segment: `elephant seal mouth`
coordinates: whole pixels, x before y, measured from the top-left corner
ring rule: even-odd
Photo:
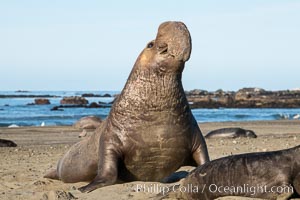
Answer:
[[[157,48],[157,49],[160,55],[161,53],[163,55],[168,53],[168,44],[164,43],[160,44]]]

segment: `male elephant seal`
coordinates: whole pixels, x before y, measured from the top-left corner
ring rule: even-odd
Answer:
[[[44,177],[59,179],[66,182],[93,181],[86,186],[78,189],[83,192],[89,192],[98,188],[116,183],[117,180],[126,181],[159,181],[184,165],[201,165],[209,160],[206,144],[197,123],[192,114],[182,86],[181,78],[185,63],[189,59],[191,51],[191,38],[187,28],[182,22],[165,22],[159,26],[158,32],[155,40],[149,42],[138,58],[123,90],[114,103],[106,120],[101,123],[92,136],[81,141],[73,146],[58,163],[57,170],[51,172]]]
[[[0,147],[17,147],[17,144],[14,142],[10,140],[2,139],[0,139]]]
[[[245,137],[255,138],[258,136],[251,130],[247,130],[240,128],[224,128],[220,129],[214,130],[208,133],[205,136],[206,139],[215,138],[228,138]]]
[[[300,197],[300,145],[293,148],[278,151],[251,153],[238,155],[234,155],[214,160],[198,167],[193,171],[183,180],[181,182],[180,186],[175,187],[175,186],[170,189],[171,192],[166,196],[169,198],[173,198],[193,200],[210,200],[226,196],[239,196],[255,198],[278,200],[287,200],[287,199]]]

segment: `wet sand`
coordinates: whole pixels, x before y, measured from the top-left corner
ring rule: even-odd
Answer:
[[[86,183],[67,184],[62,182],[43,178],[43,175],[50,169],[55,167],[58,160],[68,149],[73,144],[81,140],[78,136],[80,131],[69,126],[63,126],[59,127],[38,127],[0,128],[0,138],[14,140],[18,145],[18,147],[8,148],[0,148],[0,199],[6,200],[27,199],[41,199],[45,200],[49,199],[69,199],[73,196],[79,199],[89,200],[98,199],[110,200],[111,199],[130,199],[134,200],[141,199],[150,199],[156,196],[153,192],[147,192],[137,191],[137,187],[145,184],[150,187],[153,185],[160,185],[160,183],[142,182],[134,182],[123,184],[118,184],[98,189],[96,191],[86,194],[82,194],[76,189],[86,184]],[[300,120],[291,120],[289,121],[271,121],[249,122],[200,123],[200,127],[204,135],[208,132],[215,129],[227,127],[240,127],[253,130],[259,137],[255,139],[244,138],[230,139],[212,139],[206,140],[211,160],[229,155],[249,152],[268,151],[283,149],[293,147],[300,144]],[[248,198],[235,198],[228,197],[219,199],[250,199]],[[192,167],[183,167],[184,170],[192,170]]]

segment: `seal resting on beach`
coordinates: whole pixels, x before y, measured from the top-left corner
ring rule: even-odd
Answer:
[[[79,135],[79,137],[85,137],[87,135],[87,131],[85,130],[94,130],[98,127],[99,127],[102,122],[102,121],[99,117],[93,116],[85,116],[87,117],[83,117],[76,122],[73,126],[78,129],[82,129],[82,131]]]
[[[203,164],[209,160],[206,144],[196,121],[191,111],[182,86],[181,78],[185,63],[190,58],[191,48],[191,39],[187,27],[181,22],[165,22],[160,25],[158,31],[156,39],[148,43],[146,47],[138,57],[124,88],[114,103],[107,118],[96,130],[94,134],[71,147],[69,151],[60,159],[56,170],[52,171],[44,177],[58,179],[67,182],[92,181],[86,186],[79,188],[80,192],[89,192],[101,187],[114,184],[117,180],[126,181],[161,181],[182,166],[187,165],[195,166]]]
[[[14,142],[10,140],[2,139],[0,139],[0,147],[17,147],[17,144]]]
[[[102,121],[99,117],[93,116],[85,116],[87,117],[83,117],[78,120],[73,126],[78,129],[92,129],[92,130],[97,128],[102,122]]]
[[[285,200],[300,197],[300,145],[293,148],[278,151],[253,153],[234,155],[214,160],[206,163],[198,167],[189,174],[186,178],[182,180],[180,185],[171,187],[169,194],[168,194],[160,199],[175,198],[193,200],[210,200],[226,196],[238,196],[256,198],[278,200]]]
[[[211,131],[205,135],[206,140],[207,139],[214,138],[229,138],[246,137],[255,138],[258,136],[251,130],[247,130],[240,128],[221,128],[223,129],[219,129]]]

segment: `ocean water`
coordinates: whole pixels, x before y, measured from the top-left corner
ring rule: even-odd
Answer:
[[[71,125],[82,117],[90,115],[95,115],[101,118],[105,118],[108,114],[111,108],[63,108],[63,111],[52,111],[49,109],[60,105],[60,100],[65,96],[80,96],[84,93],[90,93],[103,95],[107,93],[113,95],[120,93],[116,91],[98,91],[100,92],[92,91],[42,91],[24,92],[4,91],[0,91],[0,95],[50,95],[61,96],[57,98],[48,98],[52,104],[48,105],[26,105],[30,103],[33,103],[35,98],[0,98],[0,127],[7,127],[11,125],[24,126],[39,126],[44,123],[46,126],[61,125]],[[195,117],[198,122],[213,122],[236,121],[251,121],[268,120],[293,119],[293,117],[300,114],[300,108],[294,109],[272,109],[268,108],[264,109],[233,109],[222,108],[218,109],[193,109],[192,111]],[[111,97],[94,97],[90,98],[85,98],[90,102],[110,102],[115,98]]]

